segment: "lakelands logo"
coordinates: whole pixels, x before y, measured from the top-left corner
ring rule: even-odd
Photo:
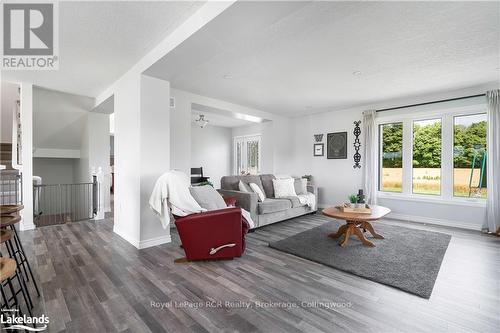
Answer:
[[[46,330],[49,323],[49,317],[43,314],[38,317],[32,316],[34,317],[26,316],[27,315],[19,316],[17,309],[4,309],[0,315],[0,322],[1,326],[8,330],[21,330],[35,332],[40,332]]]
[[[57,2],[50,2],[28,3],[17,1],[15,3],[11,2],[2,3],[2,12],[1,16],[3,20],[2,29],[2,46],[3,48],[1,65],[3,70],[57,70],[59,62],[58,53],[58,9]]]

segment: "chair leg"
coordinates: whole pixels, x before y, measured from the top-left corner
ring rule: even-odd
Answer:
[[[23,293],[24,298],[29,312],[31,312],[31,309],[34,307],[29,290],[26,284],[26,282],[23,276],[22,267],[24,267],[20,264],[20,260],[18,258],[12,243],[10,239],[9,241],[6,242],[6,246],[11,258],[15,260],[17,266],[17,270],[16,274],[19,280],[20,287]],[[23,273],[27,275],[27,271]]]
[[[27,265],[29,272],[36,290],[38,296],[40,296],[40,292],[28,260],[27,259],[24,249],[17,233],[17,231],[14,225],[11,225],[12,228],[14,232],[14,239],[24,258],[24,260],[23,260]]]

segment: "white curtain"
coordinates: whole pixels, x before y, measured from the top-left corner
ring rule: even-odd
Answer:
[[[378,144],[376,136],[376,127],[375,123],[376,111],[370,110],[363,113],[362,129],[363,141],[363,154],[364,158],[363,173],[363,183],[362,183],[366,198],[366,202],[369,204],[376,204],[377,202],[377,160],[377,154]]]
[[[488,191],[486,220],[483,226],[484,231],[500,234],[500,147],[500,89],[486,92],[486,96],[488,108],[488,123],[487,162],[487,185]]]

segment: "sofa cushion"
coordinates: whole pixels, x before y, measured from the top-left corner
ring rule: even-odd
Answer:
[[[272,180],[273,182],[275,197],[277,198],[281,198],[291,196],[296,196],[294,185],[294,181],[293,177],[288,179],[278,179]]]
[[[267,198],[274,198],[274,189],[272,180],[275,179],[275,176],[271,174],[264,174],[260,176],[264,191]]]
[[[239,191],[239,183],[240,179],[245,184],[253,183],[257,184],[264,192],[264,189],[259,175],[245,175],[243,176],[225,176],[221,178],[221,189]]]
[[[297,196],[286,196],[288,197],[283,197],[280,199],[286,199],[290,201],[292,206],[292,208],[300,207],[305,205],[306,204],[302,204]]]
[[[190,187],[189,189],[192,196],[195,200],[201,207],[206,209],[210,211],[210,210],[214,210],[226,208],[227,206],[223,198],[212,186],[208,185],[198,186]]]
[[[239,191],[242,192],[253,192],[249,185],[245,183],[240,180],[238,184]]]
[[[292,205],[290,200],[284,199],[274,199],[266,198],[263,202],[259,202],[258,205],[258,213],[260,214],[264,214],[277,212],[286,210],[292,208]]]
[[[304,195],[308,193],[307,188],[307,179],[303,178],[295,178],[294,185],[296,194],[299,195]]]
[[[254,183],[250,183],[249,185],[253,192],[257,194],[259,197],[259,201],[262,202],[266,199],[266,197],[264,193],[260,187],[256,184]]]

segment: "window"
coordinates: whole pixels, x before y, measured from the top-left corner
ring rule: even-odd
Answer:
[[[428,120],[413,121],[413,134],[412,187],[413,193],[422,194],[440,195],[441,191],[441,119],[432,119]]]
[[[253,135],[249,136],[242,136],[234,138],[234,155],[235,174],[258,174],[260,171],[260,154],[261,144],[260,135]]]
[[[452,104],[435,105],[431,107],[413,108],[405,112],[400,110],[377,115],[379,146],[379,171],[378,188],[381,196],[406,196],[423,200],[439,200],[474,201],[482,205],[478,200],[487,198],[487,172],[486,168],[488,156],[487,147],[487,122],[486,105],[479,99]]]
[[[487,194],[486,183],[486,168],[487,152],[486,148],[487,118],[486,114],[474,114],[476,115],[454,116],[454,131],[453,162],[453,195],[457,197],[478,197],[485,198]]]
[[[381,170],[379,186],[379,191],[394,192],[402,192],[402,183],[403,179],[402,172],[402,157],[403,135],[403,123],[399,122],[400,123],[393,123],[380,125],[379,129],[382,140],[381,149]]]

